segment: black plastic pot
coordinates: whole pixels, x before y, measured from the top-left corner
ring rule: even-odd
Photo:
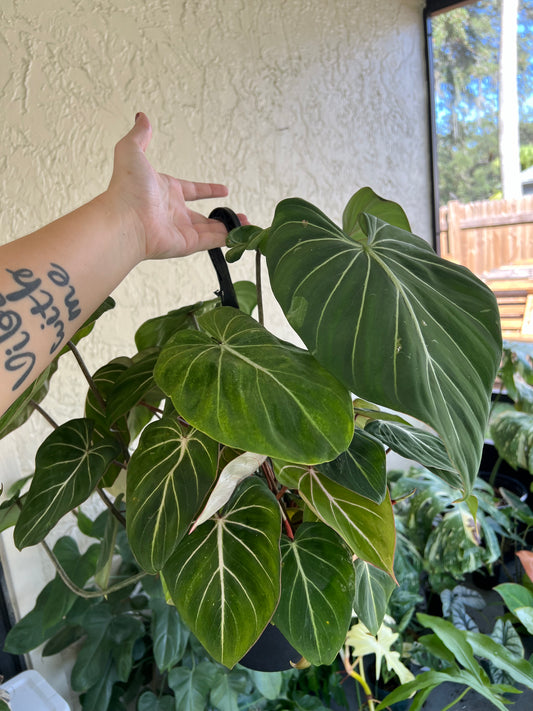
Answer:
[[[296,664],[301,660],[302,656],[298,651],[294,649],[276,626],[269,623],[257,641],[247,653],[239,662],[243,666],[252,670],[269,672],[289,670],[292,665]]]

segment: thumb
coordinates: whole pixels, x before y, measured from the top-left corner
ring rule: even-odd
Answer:
[[[150,142],[152,134],[152,130],[150,122],[147,116],[142,111],[136,114],[134,126],[127,135],[126,138],[131,138],[143,152],[145,152]]]

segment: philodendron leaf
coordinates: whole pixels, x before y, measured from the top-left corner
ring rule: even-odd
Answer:
[[[0,418],[0,438],[2,438],[19,427],[26,422],[35,410],[33,403],[38,403],[42,401],[48,392],[51,378],[57,369],[57,357],[43,372],[12,404]]]
[[[280,590],[280,510],[276,499],[258,478],[249,478],[241,484],[222,515],[205,523],[182,541],[163,569],[164,577],[173,600],[182,618],[213,658],[230,668],[245,654],[259,636],[271,618],[278,601]]]
[[[230,461],[221,472],[205,506],[191,528],[191,532],[200,525],[206,521],[228,502],[238,485],[241,481],[254,473],[266,459],[266,455],[259,455],[249,452],[245,452]]]
[[[533,474],[533,414],[511,410],[504,410],[490,422],[490,433],[499,454],[515,468],[523,468]]]
[[[340,485],[310,468],[300,479],[299,489],[302,499],[321,520],[335,530],[348,544],[351,549],[357,556],[394,576],[393,565],[395,542],[395,528],[391,501],[389,494],[380,505]]]
[[[455,488],[461,488],[461,480],[455,468],[451,462],[442,440],[433,433],[423,429],[400,423],[375,420],[366,425],[365,430],[403,457],[416,461],[445,480],[449,485]]]
[[[120,374],[107,397],[106,417],[108,425],[112,425],[123,415],[130,411],[143,397],[149,391],[154,388],[153,370],[159,354],[159,349],[150,349],[135,356],[130,367]],[[161,400],[164,395],[161,393]]]
[[[149,572],[155,573],[160,570],[185,534],[215,478],[216,472],[218,446],[216,442],[197,430],[188,428],[173,417],[168,416],[147,426],[140,438],[140,442],[129,463],[127,483],[127,529],[130,546],[140,565]]]
[[[340,537],[329,527],[321,523],[305,523],[298,527],[294,541],[283,536],[281,545],[282,563],[281,596],[273,621],[294,648],[313,665],[331,664],[342,646],[351,620],[355,578],[351,553]]]
[[[181,711],[205,711],[206,706],[211,684],[216,668],[211,662],[203,660],[192,669],[181,666],[170,670],[168,678],[168,683],[175,695],[175,708]]]
[[[412,416],[431,426],[442,438],[451,461],[459,473],[463,495],[469,495],[477,474],[488,414],[491,391],[501,354],[501,337],[497,305],[493,293],[467,269],[439,258],[426,242],[412,234],[365,213],[361,217],[362,238],[355,242],[313,206],[298,199],[289,199],[278,205],[265,250],[273,291],[289,321],[314,356],[358,397]]]
[[[360,223],[360,219],[363,213],[366,213],[374,216],[389,224],[404,230],[410,231],[410,227],[408,219],[400,205],[394,202],[384,199],[379,196],[368,186],[357,191],[350,199],[343,213],[343,231],[353,240],[364,239],[365,234],[361,228]]]
[[[93,438],[93,421],[83,418],[69,421],[50,434],[39,448],[36,455],[36,469],[25,504],[14,530],[15,545],[20,549],[40,542],[63,516],[88,498],[112,461],[121,451],[120,445],[112,438]]]
[[[331,460],[348,447],[353,435],[353,416],[349,392],[307,352],[279,340],[253,319],[230,307],[221,307],[197,319],[202,331],[182,331],[176,334],[163,350],[155,369],[155,381],[171,399],[178,413],[194,426],[220,442],[240,449],[296,462],[310,464]]]
[[[170,670],[182,659],[185,653],[190,634],[188,629],[183,623],[174,605],[168,604],[163,597],[159,598],[151,597],[149,604],[152,611],[151,630],[154,657],[159,670],[162,673]]]
[[[348,449],[342,453],[333,461],[321,464],[317,467],[322,474],[351,490],[380,504],[386,496],[386,460],[384,448],[378,441],[359,428],[355,428],[354,436]]]
[[[268,237],[268,230],[252,225],[243,225],[230,231],[225,244],[230,248],[226,253],[226,260],[231,263],[237,261],[246,250],[253,250],[260,249],[261,244]]]
[[[373,636],[377,635],[387,610],[389,599],[395,587],[395,583],[386,572],[358,558],[354,563],[355,571],[355,592],[353,606],[358,617]]]

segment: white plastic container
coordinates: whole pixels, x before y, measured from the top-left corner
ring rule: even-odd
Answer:
[[[10,695],[10,706],[13,711],[70,711],[70,707],[66,701],[55,691],[37,671],[33,670],[28,670],[19,674],[1,685],[0,688],[6,690]]]

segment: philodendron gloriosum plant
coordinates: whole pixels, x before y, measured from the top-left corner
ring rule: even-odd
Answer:
[[[57,426],[37,452],[35,473],[13,533],[18,548],[40,543],[62,517],[85,501],[96,488],[112,507],[107,490],[122,469],[127,471],[125,524],[131,548],[144,572],[162,577],[170,598],[191,630],[215,659],[232,668],[272,621],[311,664],[331,663],[342,646],[354,609],[371,629],[381,624],[373,600],[386,599],[392,589],[395,534],[392,504],[386,485],[385,449],[389,448],[416,460],[446,480],[474,508],[471,490],[477,473],[493,382],[501,355],[499,317],[493,293],[467,269],[440,259],[426,242],[411,233],[403,209],[364,188],[348,201],[341,229],[314,206],[297,198],[281,201],[268,230],[246,225],[229,233],[227,261],[234,261],[248,248],[265,257],[273,292],[307,351],[278,339],[253,317],[255,287],[247,282],[235,285],[240,309],[221,305],[220,299],[188,305],[141,325],[135,338],[139,352],[132,358],[116,358],[91,376],[85,417]],[[42,397],[53,366],[0,420],[5,433],[21,423]],[[129,444],[141,431],[140,442],[131,454]]]

